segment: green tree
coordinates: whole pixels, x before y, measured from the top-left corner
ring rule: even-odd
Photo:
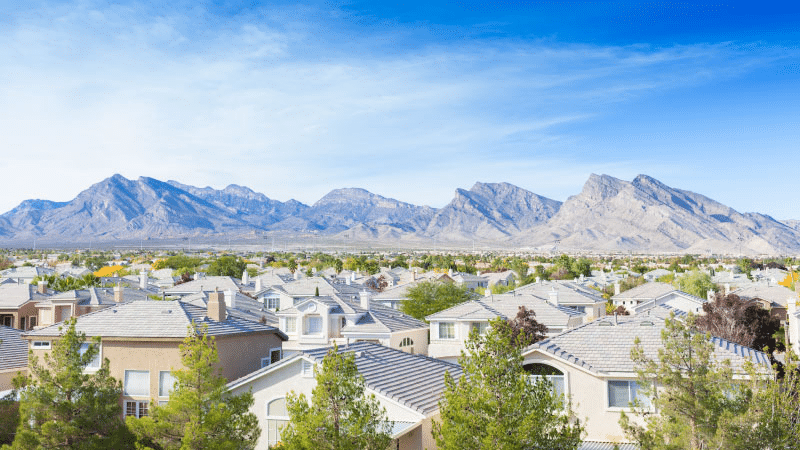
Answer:
[[[295,259],[293,258],[291,258],[288,263],[288,268],[293,275],[297,269],[297,263]]]
[[[312,392],[310,405],[304,394],[297,395],[293,392],[287,396],[287,410],[291,419],[281,433],[283,448],[291,450],[385,450],[391,442],[390,430],[393,424],[387,419],[385,410],[373,395],[366,396],[364,379],[357,371],[354,354],[350,352],[339,352],[336,345],[326,355],[319,370],[315,369],[317,385]]]
[[[14,393],[12,390],[12,394],[7,397],[9,398],[0,398],[0,445],[13,443],[16,429],[19,423],[19,404],[14,398]]]
[[[333,266],[337,274],[341,272],[342,271],[344,267],[344,262],[343,264],[342,260],[337,258],[333,263]]]
[[[471,333],[459,362],[465,374],[456,381],[449,372],[445,374],[445,387],[440,404],[441,422],[433,421],[433,433],[438,447],[443,450],[468,449],[576,449],[581,441],[582,425],[575,419],[571,410],[552,389],[552,385],[543,379],[534,383],[522,366],[523,360],[521,349],[527,341],[525,333],[519,333],[514,341],[512,329],[505,320],[499,318],[492,321],[489,329],[483,337],[475,330]]]
[[[109,359],[103,359],[96,371],[85,370],[99,355],[100,338],[96,337],[86,344],[86,334],[75,332],[76,319],[72,318],[65,322],[66,329],[58,328],[64,333],[52,343],[52,351],[44,356],[44,364],[40,364],[38,357],[31,354],[29,358],[29,376],[16,378],[14,383],[20,394],[19,413],[20,419],[12,449],[53,449],[57,448],[82,449],[133,448],[134,438],[127,431],[121,418],[122,411],[119,402],[122,389],[119,381],[109,375]]]
[[[215,340],[209,336],[206,324],[199,328],[192,324],[189,328],[189,333],[180,346],[183,368],[171,372],[175,380],[174,388],[166,405],[160,406],[153,400],[150,409],[150,416],[141,418],[127,417],[128,428],[140,439],[137,446],[140,450],[150,449],[169,450],[175,449],[186,450],[216,449],[229,450],[254,449],[261,432],[256,415],[248,412],[254,401],[252,394],[231,395],[226,388],[226,379],[220,375],[217,366],[219,360]]]
[[[718,290],[716,286],[709,275],[698,270],[693,270],[678,278],[674,282],[674,286],[678,289],[695,296],[705,299],[709,290],[715,291]]]
[[[216,276],[226,276],[240,278],[246,269],[246,263],[241,258],[230,255],[226,255],[218,258],[209,265],[207,272],[209,275]]]
[[[466,288],[458,286],[452,283],[448,283],[435,281],[424,281],[408,289],[407,294],[407,299],[401,304],[400,309],[402,312],[423,321],[426,316],[427,316],[464,302],[470,300],[473,296]]]
[[[642,397],[648,399],[659,415],[652,414],[649,406],[641,403],[634,405],[634,413],[642,417],[645,426],[637,425],[623,412],[620,421],[621,426],[644,450],[657,449],[671,450],[725,448],[722,429],[723,417],[733,417],[745,411],[750,390],[742,389],[734,383],[730,361],[717,362],[713,356],[714,346],[709,335],[699,332],[696,327],[696,317],[691,314],[683,321],[676,319],[673,314],[666,322],[661,334],[663,347],[659,349],[657,359],[651,359],[645,352],[638,339],[630,355],[637,367],[638,383]]]

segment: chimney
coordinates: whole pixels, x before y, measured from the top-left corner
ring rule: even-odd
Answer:
[[[363,309],[368,310],[370,309],[371,297],[371,295],[367,290],[363,291],[359,294],[360,300],[360,305]]]
[[[730,294],[730,285],[729,283],[725,283],[724,286],[724,291],[726,296]]]
[[[47,294],[47,288],[48,282],[45,280],[40,280],[38,284],[38,289],[37,289],[40,294]]]
[[[620,284],[617,282],[615,282],[614,285],[614,294],[615,296],[620,294]]]
[[[350,281],[354,282],[355,280],[356,282],[356,273],[354,270],[352,273],[351,271]],[[349,282],[348,284],[350,284]]]
[[[346,280],[346,285],[349,285],[347,286],[351,285],[351,277],[347,277]]]
[[[200,279],[200,276],[198,272],[195,272],[193,276],[193,279],[196,280]]]
[[[123,301],[123,289],[119,283],[116,287],[115,285],[113,289],[114,295],[114,299],[115,303],[122,303]]]
[[[481,271],[477,271],[476,274],[477,276],[481,276]]]
[[[144,291],[147,287],[148,283],[148,275],[146,271],[142,270],[143,271],[140,271],[139,288]]]
[[[615,310],[614,315],[614,325],[618,325],[618,314]]]
[[[580,277],[579,278],[581,282],[583,282],[585,278],[584,274],[580,274]]]
[[[541,282],[541,278],[537,276],[535,279],[535,283],[538,284],[542,283]]]
[[[258,292],[262,290],[262,279],[260,278],[256,278],[255,281],[255,286],[254,288],[255,292]]]
[[[226,303],[223,294],[216,290],[213,292],[209,293],[209,296],[207,306],[207,317],[212,320],[220,322],[226,320]]]
[[[295,280],[298,280],[300,276],[299,269],[300,268],[296,269],[293,275]]]
[[[250,280],[248,271],[245,269],[243,272],[241,280],[243,285],[249,285]]]
[[[224,292],[226,305],[230,305],[231,308],[235,308],[235,295],[234,291],[230,290],[228,290]]]
[[[559,294],[557,290],[553,287],[549,293],[549,299],[550,303],[556,306],[560,305],[559,304]]]
[[[417,279],[417,273],[415,268],[412,273],[413,274],[412,277],[412,281],[416,281]]]
[[[714,300],[714,291],[710,289],[707,292],[707,299],[709,302]]]
[[[486,297],[490,297],[492,295],[491,288],[489,287],[487,287],[485,291],[485,295]]]
[[[452,268],[449,268],[448,271],[448,276],[452,277],[453,276],[453,272]]]

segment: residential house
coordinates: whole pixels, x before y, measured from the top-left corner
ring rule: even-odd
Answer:
[[[756,301],[764,308],[769,310],[784,323],[787,321],[787,310],[789,302],[796,302],[798,297],[797,293],[786,287],[773,283],[754,283],[729,292],[738,296],[742,299]]]
[[[364,291],[359,296],[359,304],[347,301],[336,295],[305,298],[294,306],[275,312],[280,320],[280,328],[289,338],[283,345],[286,352],[327,346],[334,342],[344,343],[363,341],[370,341],[409,352],[426,354],[428,349],[428,325],[396,310],[371,302],[371,293]]]
[[[141,416],[147,414],[150,401],[166,402],[173,382],[171,371],[182,366],[179,346],[190,331],[190,327],[207,327],[208,334],[215,338],[220,360],[218,366],[223,376],[230,380],[239,378],[262,367],[279,361],[282,355],[281,348],[286,336],[274,327],[238,318],[228,314],[222,293],[214,292],[205,308],[175,300],[160,301],[144,300],[127,302],[77,317],[75,330],[91,338],[97,336],[102,339],[98,358],[87,367],[88,371],[97,370],[103,357],[110,361],[110,374],[123,382],[122,406],[125,415]],[[61,335],[58,324],[23,334],[23,338],[29,341],[33,354],[40,357],[51,350],[53,341]]]
[[[237,292],[241,289],[241,285],[239,281],[229,276],[208,276],[204,277],[199,277],[193,280],[173,286],[164,290],[164,294],[168,297],[176,297],[203,292],[209,293],[216,291],[224,292],[230,290]]]
[[[605,315],[606,301],[597,290],[584,286],[577,282],[561,280],[547,281],[537,280],[536,282],[525,285],[515,289],[515,293],[525,295],[530,294],[546,299],[557,299],[558,305],[574,309],[579,312],[585,313],[584,321],[590,321]]]
[[[521,305],[535,312],[535,319],[548,328],[547,336],[553,336],[565,330],[581,325],[585,314],[574,309],[560,305],[558,292],[549,300],[534,295],[504,294],[487,296],[477,300],[468,301],[426,317],[430,324],[430,342],[428,346],[428,355],[450,361],[456,361],[464,349],[471,330],[476,329],[482,334],[488,329],[489,321],[496,318],[511,319],[515,317]]]
[[[31,284],[34,278],[55,274],[54,270],[49,268],[36,266],[22,266],[4,270],[0,272],[0,279],[9,279],[15,282],[20,283]]]
[[[500,272],[496,272],[484,273],[478,272],[477,276],[478,275],[486,278],[489,287],[497,285],[502,286],[508,286],[514,283],[517,277],[513,270],[505,270]]]
[[[359,373],[364,377],[367,395],[372,394],[386,410],[388,419],[394,423],[391,432],[394,441],[389,448],[402,450],[431,449],[436,448],[431,429],[431,420],[439,418],[439,401],[444,388],[444,374],[449,373],[457,380],[463,373],[458,365],[419,355],[414,355],[370,342],[358,342],[338,347],[340,353],[353,353]],[[247,375],[228,384],[228,388],[235,394],[251,392],[256,400],[250,411],[257,416],[262,433],[256,448],[265,449],[280,442],[280,432],[289,420],[286,408],[286,397],[288,393],[304,394],[309,399],[316,384],[314,368],[320,365],[329,348],[325,347],[300,352],[276,364]]]
[[[113,287],[91,287],[54,294],[36,304],[38,320],[38,328],[46,327],[73,317],[79,316],[110,307],[127,301],[140,300],[147,300],[149,295],[153,295],[151,292],[125,286],[118,285]]]
[[[22,337],[22,330],[0,325],[0,392],[14,388],[12,381],[18,374],[27,375],[28,355],[28,344]]]
[[[649,282],[626,291],[615,295],[611,299],[615,307],[622,306],[631,314],[637,314],[655,306],[666,305],[678,310],[688,313],[701,314],[703,311],[702,306],[709,300],[700,298],[676,289],[671,285],[667,283],[655,282]]]
[[[453,281],[457,285],[473,292],[483,293],[485,289],[489,286],[488,278],[481,276],[458,272],[449,272],[448,275]]]
[[[263,303],[240,292],[229,291],[223,293],[225,300],[228,314],[236,318],[258,322],[277,327],[278,325],[278,319],[274,312],[269,310],[264,307]],[[202,292],[181,297],[181,301],[183,301],[206,309],[209,300],[213,293]]]
[[[47,290],[47,282],[41,282],[38,286],[24,283],[14,283],[0,284],[0,325],[15,328],[22,330],[28,330],[36,326],[38,319],[37,304],[46,301],[53,293]]]
[[[646,356],[656,358],[659,350],[663,348],[661,333],[665,326],[666,309],[658,307],[647,313],[635,316],[604,317],[532,345],[523,352],[525,369],[532,373],[549,378],[553,383],[557,392],[563,393],[571,402],[577,417],[590,419],[584,423],[586,429],[585,448],[594,448],[601,443],[621,443],[630,441],[619,425],[620,412],[630,412],[630,403],[637,399],[647,403],[647,398],[637,397],[638,385],[634,362],[630,359],[630,353],[638,337]],[[770,360],[766,354],[713,336],[710,341],[714,344],[714,357],[719,361],[729,361],[736,376],[747,377],[746,363],[750,362],[765,372],[771,371]]]

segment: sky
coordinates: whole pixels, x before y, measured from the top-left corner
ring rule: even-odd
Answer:
[[[406,202],[442,207],[452,199],[456,188],[469,189],[475,182],[508,182],[560,202],[577,193],[592,172],[628,180],[645,173],[670,186],[697,192],[744,212],[761,212],[779,219],[800,219],[800,150],[800,46],[800,5],[787,2],[551,1],[347,2],[169,1],[65,1],[3,0],[0,16],[0,151],[2,162],[0,213],[29,198],[70,201],[82,190],[116,173],[132,179],[143,176],[220,189],[230,184],[244,185],[281,202],[294,198],[310,205],[334,188],[357,187]]]

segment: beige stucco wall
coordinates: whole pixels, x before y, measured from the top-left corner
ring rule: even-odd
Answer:
[[[422,328],[398,332],[392,334],[389,343],[389,347],[405,351],[409,351],[407,347],[400,347],[400,343],[404,338],[409,337],[413,342],[414,354],[428,355],[428,342],[429,328],[425,328]]]
[[[19,374],[26,375],[28,370],[24,368],[22,369],[9,369],[4,371],[0,371],[0,391],[8,390],[13,388],[13,379]]]
[[[18,308],[0,309],[0,314],[8,314],[13,316],[12,328],[21,329],[23,328],[20,326],[21,318],[25,318],[26,325],[25,326],[25,330],[30,329],[29,324],[28,326],[29,317],[38,315],[38,312],[34,302],[29,301]]]
[[[267,334],[217,337],[217,346],[223,375],[230,381],[234,380],[261,368],[261,358],[269,357],[271,349],[282,348],[282,341],[275,333]]]
[[[585,440],[589,440],[609,442],[629,442],[618,422],[621,408],[608,408],[608,394],[607,379],[577,368],[549,355],[535,351],[525,356],[524,364],[537,363],[544,363],[561,370],[565,375],[565,389],[572,402],[573,409],[578,419],[580,419],[585,427],[586,433]],[[632,376],[617,376],[610,378],[616,380],[622,380],[626,379],[635,380]],[[626,412],[630,411],[626,408]]]
[[[244,385],[231,390],[235,394],[251,391],[255,400],[251,412],[257,416],[262,433],[256,448],[260,450],[267,448],[267,434],[266,409],[268,403],[278,398],[285,397],[289,392],[293,391],[297,394],[303,393],[309,401],[316,382],[312,377],[304,377],[301,372],[302,358],[298,358],[293,361]],[[386,410],[390,420],[416,422],[423,419],[422,415],[406,408],[391,400],[376,394],[376,398]],[[401,437],[400,444],[401,449],[434,449],[436,447],[425,443],[431,441],[430,434],[430,422],[425,429],[424,422],[423,427]],[[394,441],[390,448],[395,449],[398,443]],[[366,394],[375,394],[368,389]],[[427,429],[428,438],[424,437]]]

